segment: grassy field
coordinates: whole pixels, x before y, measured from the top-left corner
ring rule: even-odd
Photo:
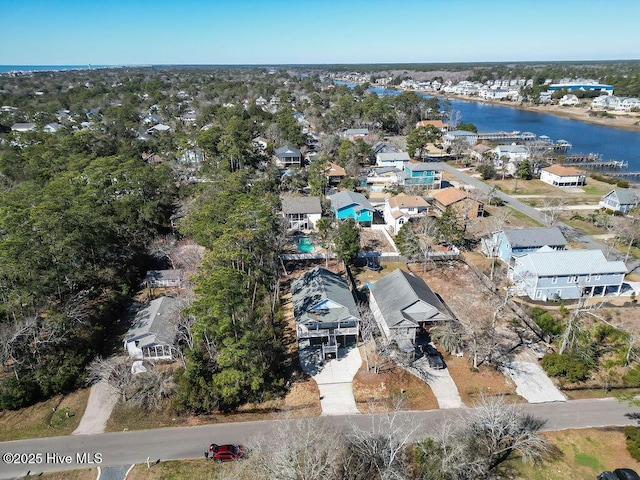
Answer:
[[[81,469],[68,471],[44,473],[44,474],[37,476],[44,480],[95,480],[98,476],[98,471],[94,467],[89,469]],[[32,478],[30,477],[24,477],[27,478]]]
[[[601,197],[612,190],[616,186],[589,178],[587,178],[587,185],[581,187],[582,192],[571,192],[553,186],[536,179],[526,181],[522,180],[517,180],[517,187],[514,179],[496,180],[492,180],[485,182],[491,185],[494,185],[505,193],[516,196],[523,195],[542,195],[566,198],[571,203],[597,203]]]
[[[626,449],[625,438],[621,428],[567,430],[556,432],[547,432],[543,435],[558,449],[556,458],[541,465],[525,465],[520,461],[512,461],[511,465],[514,469],[514,474],[507,477],[523,480],[555,480],[578,479],[595,479],[601,471],[625,467],[640,471],[640,463],[631,458]]]
[[[29,407],[15,411],[0,411],[0,441],[6,441],[33,438],[66,435],[71,434],[77,427],[84,413],[89,395],[89,389],[85,388],[64,396],[57,396]]]

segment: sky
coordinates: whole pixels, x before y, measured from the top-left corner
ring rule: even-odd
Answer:
[[[211,64],[338,64],[361,63],[429,63],[640,59],[640,0],[395,0],[46,0],[0,0],[0,65],[88,65]]]

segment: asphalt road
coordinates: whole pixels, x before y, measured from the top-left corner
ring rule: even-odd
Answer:
[[[620,252],[596,240],[592,237],[572,227],[561,222],[556,222],[554,225],[560,228],[566,238],[571,239],[583,245],[588,249],[598,249],[602,251],[609,260],[619,260],[623,261],[625,256]],[[497,190],[494,193],[508,205],[544,225],[547,223],[544,218],[544,214],[536,209],[501,191]],[[479,179],[471,176],[446,163],[441,163],[443,170],[453,175],[463,182],[468,184],[485,193],[489,193],[491,187]],[[630,273],[640,267],[640,261],[632,258],[625,263]]]
[[[245,443],[255,435],[268,432],[275,424],[289,420],[274,420],[270,421],[232,423],[192,427],[170,428],[91,435],[44,438],[0,443],[0,479],[23,477],[29,471],[32,476],[42,472],[73,469],[81,467],[127,465],[146,462],[148,457],[151,462],[202,457],[204,462],[204,452],[210,443]],[[614,399],[598,399],[539,404],[522,404],[523,411],[547,420],[545,430],[557,430],[572,428],[633,425],[636,421],[624,415],[639,411]],[[417,412],[402,412],[399,416],[408,420],[407,424],[413,425],[420,424],[419,434],[426,436],[431,432],[437,431],[443,421],[454,419],[470,411],[466,408]],[[321,420],[341,428],[348,428],[353,424],[363,429],[369,429],[381,415],[324,416]]]

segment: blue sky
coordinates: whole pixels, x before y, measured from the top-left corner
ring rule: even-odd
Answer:
[[[0,0],[0,65],[55,65],[72,64],[115,65],[148,64],[231,64],[431,62],[640,59],[640,0],[510,0],[386,0],[170,0]]]

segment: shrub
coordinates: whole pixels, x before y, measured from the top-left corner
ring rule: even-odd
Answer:
[[[541,365],[548,374],[552,376],[565,378],[569,382],[576,382],[585,380],[589,377],[590,370],[589,366],[581,359],[573,355],[561,355],[558,353],[554,352],[544,356],[541,361]]]
[[[640,461],[640,427],[629,426],[624,428],[624,432],[626,440],[627,449],[629,453],[635,460]]]
[[[542,329],[545,334],[553,336],[559,335],[564,331],[564,326],[559,322],[549,313],[538,307],[534,307],[531,312],[531,315],[536,324]]]
[[[628,387],[640,387],[640,365],[635,365],[626,372],[622,378],[624,385]]]

